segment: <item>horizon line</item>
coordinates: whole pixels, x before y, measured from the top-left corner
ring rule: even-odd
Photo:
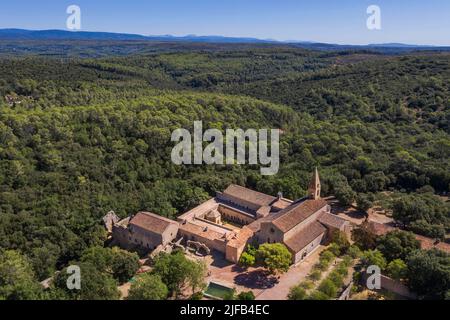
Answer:
[[[155,34],[133,33],[124,32],[106,31],[80,30],[56,29],[26,29],[18,27],[8,27],[6,28],[0,28],[0,31],[10,30],[14,30],[34,32],[56,31],[60,32],[77,33],[101,33],[121,35],[132,36],[138,36],[146,38],[164,37],[167,38],[187,38],[191,37],[202,38],[206,38],[211,37],[229,39],[240,39],[244,40],[246,39],[269,43],[290,44],[323,44],[341,46],[384,46],[388,45],[390,46],[394,45],[416,47],[433,47],[437,48],[442,47],[450,47],[450,45],[429,44],[409,43],[400,41],[390,42],[374,43],[358,44],[350,43],[328,42],[309,40],[298,40],[294,39],[288,40],[284,40],[268,38],[265,39],[253,36],[231,36],[212,34],[205,35],[191,34],[178,35],[172,34],[161,34],[159,35]]]

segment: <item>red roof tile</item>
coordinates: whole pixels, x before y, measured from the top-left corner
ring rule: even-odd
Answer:
[[[228,187],[223,193],[224,195],[228,195],[241,200],[260,206],[268,206],[274,202],[277,198],[247,188],[233,184]]]
[[[307,226],[303,229],[299,231],[294,235],[290,238],[285,241],[286,246],[294,252],[296,253],[302,250],[317,238],[326,232],[327,230],[323,225],[317,222],[313,222]]]
[[[333,227],[331,228],[341,229],[347,224],[348,224],[347,220],[341,218],[333,214],[329,213],[324,213],[319,217],[318,221],[323,224],[327,227]]]
[[[179,224],[174,221],[169,219],[152,213],[146,212],[139,212],[130,220],[129,225],[136,226],[141,228],[158,234],[162,234],[167,228],[171,224]]]
[[[287,232],[302,222],[315,213],[327,206],[327,202],[322,199],[316,200],[312,200],[308,199],[297,203],[292,205],[276,214],[272,220],[273,224],[283,232]]]

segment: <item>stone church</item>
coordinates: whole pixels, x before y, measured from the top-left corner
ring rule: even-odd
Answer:
[[[202,250],[206,255],[212,251],[217,251],[225,255],[226,259],[236,263],[248,244],[255,243],[284,243],[292,254],[294,264],[299,263],[318,248],[321,244],[325,243],[333,230],[339,230],[347,233],[349,229],[349,223],[345,220],[333,215],[327,201],[321,198],[321,184],[317,168],[312,177],[308,190],[308,196],[294,201],[284,198],[281,193],[276,197],[258,192],[238,185],[231,185],[224,191],[197,207],[178,217],[176,222],[151,213],[140,213],[134,217],[117,222],[113,228],[113,238],[123,246],[127,247],[131,245],[152,249],[172,243],[183,244],[187,247],[198,251]]]

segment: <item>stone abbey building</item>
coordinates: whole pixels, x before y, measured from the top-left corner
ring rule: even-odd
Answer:
[[[321,198],[321,184],[318,172],[316,168],[308,189],[308,196],[294,201],[285,198],[280,194],[276,197],[257,192],[237,185],[231,185],[224,191],[213,198],[177,218],[177,222],[154,214],[141,212],[135,216],[115,223],[112,230],[114,240],[123,247],[137,246],[150,250],[176,242],[203,252],[208,253],[214,250],[223,253],[228,261],[237,263],[247,244],[256,243],[284,243],[292,254],[294,264],[299,263],[327,240],[331,232],[338,230],[348,233],[349,229],[349,222],[332,214],[328,202]]]

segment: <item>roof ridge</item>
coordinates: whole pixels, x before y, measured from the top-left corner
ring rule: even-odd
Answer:
[[[171,223],[177,223],[176,221],[158,214],[152,213],[154,212],[144,211],[139,211],[135,216],[139,214],[143,214],[152,217],[157,218],[164,221]]]
[[[228,188],[233,186],[236,187],[240,188],[245,189],[254,193],[256,193],[266,196],[274,198],[278,198],[276,197],[271,195],[258,191],[251,189],[247,187],[236,184],[230,184],[228,187]]]

